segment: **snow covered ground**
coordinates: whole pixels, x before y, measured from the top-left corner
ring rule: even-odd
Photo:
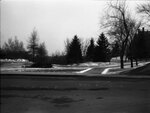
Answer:
[[[77,64],[69,65],[61,65],[53,64],[53,68],[24,68],[23,65],[29,63],[27,64],[31,64],[31,63],[24,59],[11,60],[9,59],[5,59],[0,61],[3,62],[1,66],[1,71],[4,72],[14,72],[12,71],[19,72],[50,72],[54,72],[73,73],[88,73],[88,72],[92,74],[117,74],[123,71],[129,70],[133,68],[130,68],[130,62],[126,62],[125,61],[124,66],[125,64],[124,69],[120,69],[120,63],[116,61],[108,62],[89,62]],[[139,62],[139,66],[142,66],[150,62]],[[135,68],[137,68],[137,66],[136,67],[134,63],[134,68]]]
[[[0,59],[0,62],[12,62],[10,63],[15,62],[30,62],[28,60],[24,59]]]

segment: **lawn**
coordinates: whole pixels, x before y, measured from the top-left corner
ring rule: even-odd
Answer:
[[[129,75],[149,75],[150,77],[150,63],[149,63],[145,65],[137,68],[136,69],[128,70],[125,71],[120,73],[120,74]]]

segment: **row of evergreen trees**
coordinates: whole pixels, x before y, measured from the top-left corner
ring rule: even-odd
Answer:
[[[75,35],[71,42],[68,45],[66,57],[67,57],[67,63],[70,64],[75,63],[79,63],[85,61],[103,62],[111,61],[110,60],[110,45],[108,41],[108,40],[103,33],[99,36],[99,37],[96,43],[96,45],[93,38],[91,38],[90,43],[87,49],[86,54],[85,56],[82,56],[82,52],[81,41],[78,37],[79,36]]]

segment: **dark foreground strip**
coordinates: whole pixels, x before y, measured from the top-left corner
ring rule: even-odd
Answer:
[[[42,90],[48,90],[52,91],[50,90],[57,91],[68,91],[81,90],[89,90],[93,91],[102,90],[106,90],[110,89],[106,87],[92,88],[88,89],[84,88],[78,88],[74,87],[70,88],[56,88],[42,87],[1,87],[1,90],[13,90],[26,91]]]
[[[48,96],[42,95],[17,95],[11,94],[7,94],[5,95],[0,95],[1,98],[7,98],[5,99],[12,98],[24,98],[35,99],[39,99],[45,101],[47,101],[53,103],[55,107],[69,107],[70,103],[79,102],[84,101],[86,100],[82,98],[76,99],[69,97],[65,96],[54,98]],[[95,98],[98,99],[104,99],[101,97],[97,97],[99,98]]]
[[[72,80],[150,80],[150,76],[143,75],[139,76],[138,74],[138,76],[134,75],[136,76],[131,75],[133,76],[127,75],[109,75],[93,74],[85,74],[69,73],[44,73],[40,72],[42,73],[34,72],[31,73],[27,72],[11,72],[13,73],[7,72],[2,72],[0,75],[1,79],[28,79],[28,78],[31,79],[44,79],[51,80],[49,79],[56,80],[69,80],[67,79]]]

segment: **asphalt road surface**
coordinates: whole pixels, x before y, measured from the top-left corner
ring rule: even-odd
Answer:
[[[44,76],[40,75],[28,76],[17,75],[17,76],[12,75],[6,76],[1,74],[1,113],[150,113],[150,79],[121,78],[117,77],[116,78],[110,77],[86,77],[81,76],[76,77],[74,76],[68,77],[70,76],[48,76],[50,75]]]

